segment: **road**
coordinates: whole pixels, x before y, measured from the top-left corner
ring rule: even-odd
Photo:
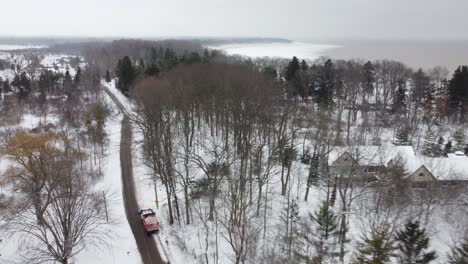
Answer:
[[[153,237],[147,235],[143,228],[138,212],[139,209],[135,192],[135,186],[133,174],[132,155],[131,147],[132,145],[132,134],[131,123],[122,104],[118,100],[105,86],[104,89],[122,112],[124,116],[121,127],[120,159],[121,171],[123,190],[124,204],[127,218],[137,243],[137,246],[144,264],[165,264],[161,257]]]

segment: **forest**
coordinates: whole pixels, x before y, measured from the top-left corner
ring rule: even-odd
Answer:
[[[0,176],[0,186],[14,185],[14,192],[0,192],[1,228],[43,241],[26,252],[40,263],[55,261],[66,263],[88,243],[103,245],[110,231],[103,212],[107,212],[105,191],[95,187],[102,176],[101,160],[105,158],[108,136],[114,132],[105,128],[111,112],[107,101],[103,99],[102,86],[115,86],[130,102],[128,112],[135,134],[134,147],[146,181],[150,185],[163,226],[182,253],[195,263],[468,263],[468,191],[468,177],[449,171],[457,188],[445,189],[437,185],[414,189],[408,179],[414,171],[409,170],[405,156],[392,157],[391,162],[380,158],[384,148],[411,150],[418,159],[447,163],[455,155],[468,155],[466,136],[468,116],[468,66],[460,66],[451,74],[446,68],[413,69],[398,61],[336,60],[323,57],[314,61],[267,58],[252,59],[239,56],[228,56],[219,50],[206,49],[197,42],[175,40],[159,41],[120,40],[111,42],[64,43],[52,46],[45,51],[26,52],[12,60],[0,59],[0,70],[10,69],[13,79],[0,79],[2,125],[15,122],[21,112],[32,111],[42,120],[35,130],[1,129],[0,155],[8,160],[8,170]],[[46,52],[69,53],[66,69],[58,62],[46,67],[39,62]],[[344,151],[350,153],[354,162],[336,171],[336,162]],[[371,172],[362,165],[370,160],[369,155],[376,157],[378,170]],[[360,175],[376,174],[375,180],[361,181]],[[59,120],[53,124],[48,124],[52,116]]]

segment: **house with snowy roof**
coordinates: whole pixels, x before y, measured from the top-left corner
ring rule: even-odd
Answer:
[[[428,157],[416,154],[412,146],[359,146],[352,149],[340,148],[330,151],[329,156],[329,172],[331,177],[335,178],[339,177],[358,182],[378,182],[384,177],[386,169],[398,160],[400,161],[408,175],[403,178],[413,188],[425,188],[432,186],[447,188],[453,188],[468,187],[468,157],[464,155],[455,154],[449,154],[448,157]]]
[[[329,164],[329,172],[332,178],[337,178],[355,181],[356,182],[364,182],[366,183],[379,181],[384,173],[388,165],[396,156],[400,155],[407,156],[407,153],[410,149],[406,146],[390,146],[386,147],[378,146],[360,146],[353,148],[337,148],[330,151],[328,156]]]

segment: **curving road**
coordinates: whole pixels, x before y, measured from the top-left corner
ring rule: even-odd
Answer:
[[[124,204],[127,218],[135,238],[140,255],[144,264],[165,264],[161,257],[153,237],[147,235],[143,228],[138,212],[139,209],[135,193],[135,187],[133,174],[132,155],[131,147],[132,145],[132,134],[131,123],[122,104],[118,100],[105,86],[104,89],[118,107],[124,116],[121,127],[120,159],[123,190]]]

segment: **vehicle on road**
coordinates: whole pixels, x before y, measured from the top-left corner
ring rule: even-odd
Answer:
[[[139,211],[139,214],[141,218],[142,223],[147,234],[149,235],[153,233],[159,233],[160,227],[160,222],[157,220],[155,212],[151,209],[143,209]]]

